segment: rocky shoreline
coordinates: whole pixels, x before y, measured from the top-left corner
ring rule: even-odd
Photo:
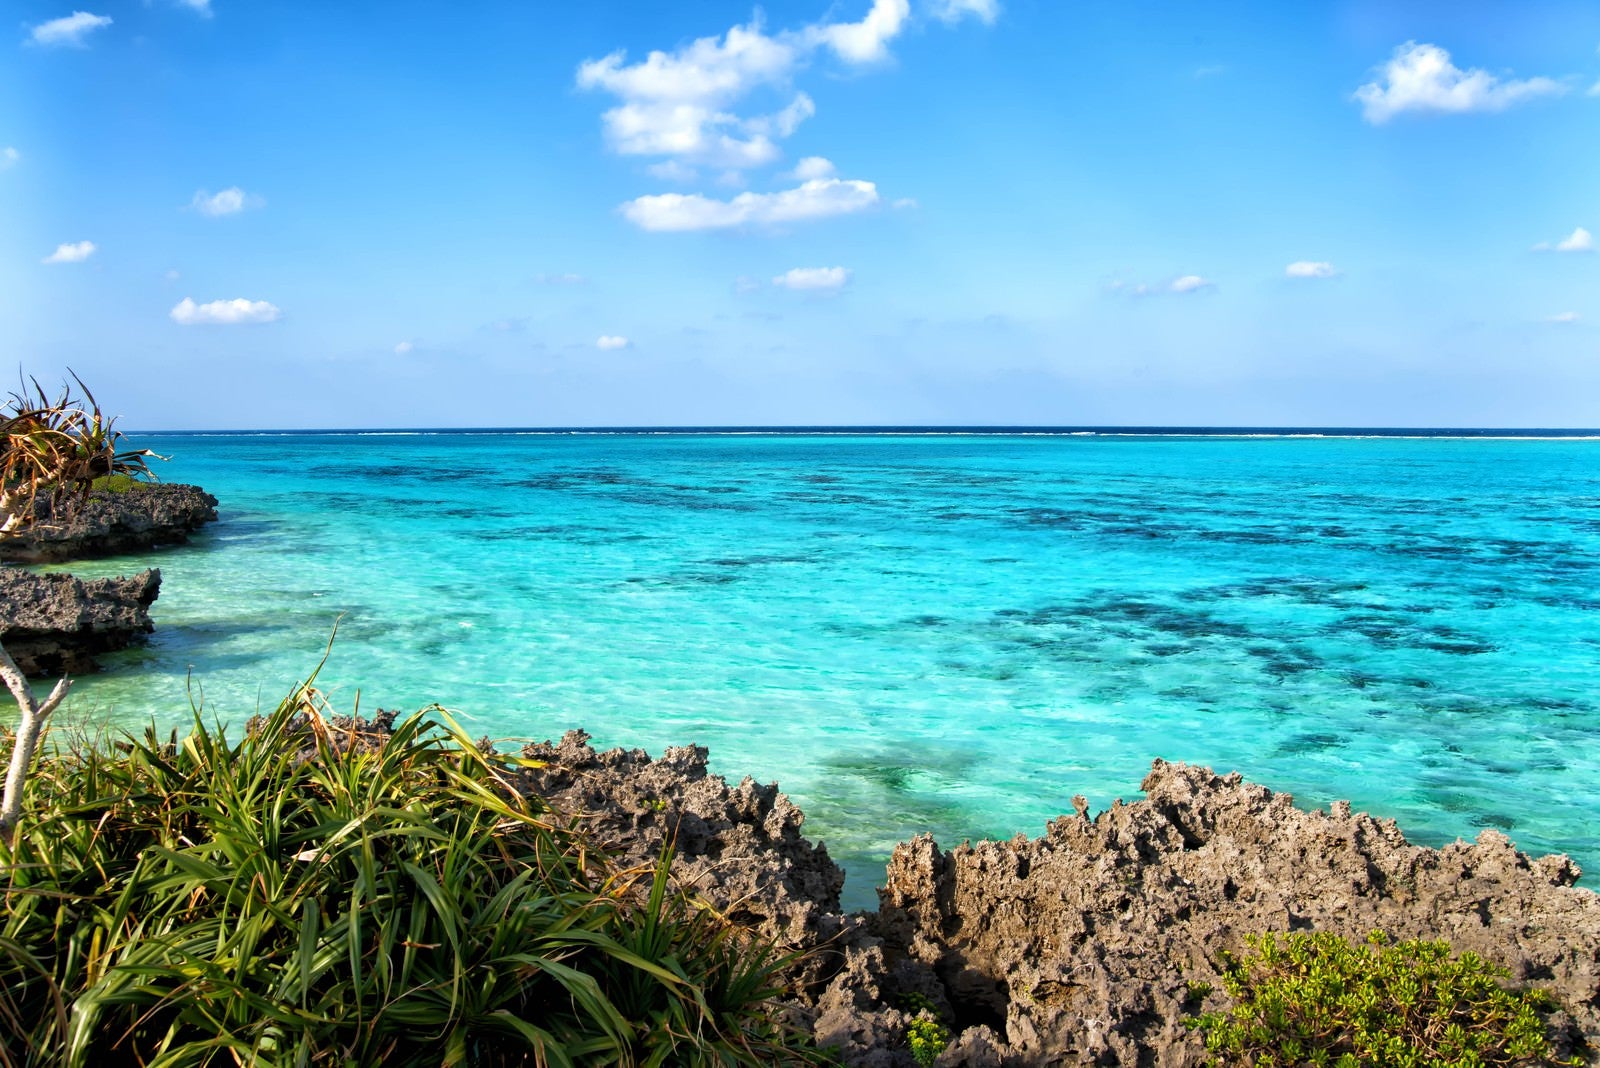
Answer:
[[[522,786],[589,831],[626,864],[648,864],[672,841],[676,878],[731,919],[803,957],[792,967],[793,1013],[850,1066],[912,1068],[904,1033],[920,997],[952,1023],[954,1042],[936,1063],[946,1068],[1019,1068],[1060,1064],[1197,1066],[1205,1062],[1203,1044],[1182,1019],[1224,1004],[1223,994],[1192,995],[1204,983],[1220,991],[1219,953],[1243,951],[1246,933],[1324,929],[1358,941],[1377,928],[1399,937],[1441,938],[1511,970],[1514,980],[1547,987],[1565,1008],[1550,1020],[1560,1050],[1590,1056],[1600,1043],[1600,896],[1573,885],[1580,872],[1565,856],[1529,858],[1494,830],[1438,850],[1410,845],[1393,822],[1351,812],[1347,803],[1311,813],[1294,807],[1292,797],[1207,769],[1157,761],[1142,785],[1147,797],[1089,817],[1086,805],[1050,823],[1042,838],[968,844],[944,851],[926,834],[898,846],[889,864],[877,912],[843,915],[838,902],[844,875],[822,847],[801,835],[803,815],[776,787],[747,779],[733,787],[706,771],[705,749],[671,748],[656,761],[640,750],[595,751],[582,732],[569,732],[559,744],[528,745],[523,754],[545,766],[525,772]]]
[[[148,569],[134,576],[83,581],[69,574],[37,574],[17,568],[0,567],[0,640],[25,676],[44,677],[97,671],[96,655],[126,648],[155,629],[148,610],[159,594],[160,570]]]
[[[0,541],[0,561],[19,563],[43,563],[126,554],[186,542],[193,533],[217,518],[218,499],[196,486],[184,484],[138,483],[123,491],[96,490],[59,515],[45,497],[36,501],[34,524],[19,537]]]
[[[96,671],[96,656],[128,647],[154,631],[149,609],[160,593],[160,572],[149,568],[133,576],[82,581],[68,574],[41,574],[0,563],[0,640],[27,677],[43,677]],[[56,514],[46,499],[36,502],[36,522],[22,537],[0,541],[0,562],[37,563],[134,553],[186,542],[199,527],[216,519],[217,498],[192,485],[139,483],[121,493],[97,490],[65,514]]]
[[[1357,941],[1376,928],[1398,937],[1441,938],[1509,969],[1515,981],[1547,987],[1564,1007],[1549,1020],[1559,1050],[1594,1060],[1600,1044],[1600,896],[1575,884],[1580,871],[1565,857],[1529,858],[1494,830],[1438,850],[1410,845],[1392,821],[1377,820],[1340,803],[1323,812],[1297,809],[1290,796],[1205,769],[1156,761],[1142,785],[1146,798],[1090,816],[1086,803],[1048,824],[1044,836],[942,848],[925,834],[895,848],[874,911],[845,914],[839,904],[844,875],[823,846],[803,836],[803,815],[774,784],[729,783],[707,771],[705,748],[680,746],[654,759],[641,750],[596,751],[581,730],[527,748],[518,786],[578,826],[625,868],[651,866],[671,844],[674,877],[704,903],[795,958],[788,968],[790,1018],[858,1068],[914,1068],[905,1033],[919,1006],[932,1006],[951,1027],[953,1042],[935,1063],[944,1068],[1023,1068],[1067,1064],[1197,1067],[1206,1061],[1201,1039],[1183,1020],[1221,1005],[1220,954],[1243,951],[1246,934],[1321,929]],[[0,565],[0,639],[29,676],[93,670],[95,654],[123,647],[148,633],[161,573],[88,581]],[[7,558],[32,562],[136,551],[179,542],[216,516],[216,499],[193,486],[157,486],[121,494],[99,494],[81,512],[8,549]],[[377,745],[394,717],[343,724]]]

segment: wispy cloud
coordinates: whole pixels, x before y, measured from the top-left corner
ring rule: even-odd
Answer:
[[[274,322],[281,317],[280,309],[267,301],[251,301],[246,299],[218,300],[198,305],[193,299],[186,297],[175,306],[169,314],[173,321],[181,325],[230,325]]]
[[[1111,283],[1107,288],[1113,292],[1125,293],[1135,297],[1147,297],[1167,295],[1182,295],[1193,294],[1215,289],[1215,283],[1199,275],[1188,274],[1179,276],[1164,282],[1152,284],[1131,284],[1120,280]]]
[[[701,174],[698,169],[674,159],[670,159],[649,165],[645,169],[648,174],[661,180],[686,185],[698,182]]]
[[[830,295],[838,293],[850,280],[852,273],[847,267],[825,267],[794,268],[772,279],[772,285],[797,291]]]
[[[631,346],[628,338],[618,335],[602,335],[596,341],[596,347],[602,350],[619,350]]]
[[[1532,251],[1550,251],[1564,253],[1584,253],[1596,251],[1593,235],[1587,229],[1579,226],[1570,235],[1556,242],[1540,242],[1532,246]]]
[[[1218,76],[1226,72],[1228,68],[1222,64],[1208,64],[1193,68],[1192,77],[1197,80],[1202,80]]]
[[[534,284],[559,286],[568,285],[583,285],[587,280],[583,275],[575,273],[541,273],[533,277]]]
[[[7,146],[0,150],[0,170],[6,170],[16,165],[21,160],[21,154],[15,147]]]
[[[77,263],[85,261],[97,250],[97,246],[91,241],[86,240],[81,242],[60,244],[51,254],[43,259],[42,263],[51,264]]]
[[[808,181],[795,188],[771,193],[745,192],[727,201],[696,194],[663,194],[639,197],[622,205],[622,214],[641,229],[661,232],[724,229],[742,226],[772,226],[856,213],[876,206],[882,201],[873,182],[829,178]]]
[[[1412,41],[1398,47],[1392,59],[1382,68],[1381,79],[1358,87],[1353,98],[1362,105],[1365,120],[1379,125],[1404,112],[1437,113],[1495,112],[1543,96],[1559,95],[1567,91],[1565,84],[1543,76],[1520,80],[1504,80],[1480,68],[1462,70],[1453,64],[1449,53],[1439,46]]]
[[[195,12],[205,18],[211,18],[214,13],[210,5],[211,0],[177,0],[178,4]]]
[[[395,345],[393,350],[395,355],[402,356],[406,355],[412,352],[415,347],[414,342],[408,340],[399,342]]]
[[[986,24],[994,24],[1000,12],[1000,0],[934,0],[931,7],[932,12],[935,17],[947,23],[954,23],[968,17],[974,17]]]
[[[1324,261],[1296,261],[1287,265],[1285,269],[1285,275],[1290,278],[1307,279],[1324,279],[1334,277],[1338,272],[1331,263]]]
[[[210,217],[220,217],[239,213],[247,209],[257,209],[265,206],[265,199],[255,194],[248,194],[237,185],[212,194],[205,190],[196,191],[190,205],[195,210]]]
[[[48,47],[66,46],[71,47],[86,47],[86,37],[95,30],[111,25],[114,20],[109,16],[103,16],[81,11],[76,11],[69,15],[36,25],[31,28],[30,41],[35,44]]]
[[[1545,321],[1554,324],[1570,324],[1578,322],[1581,318],[1578,313],[1570,311],[1566,311],[1549,316]]]

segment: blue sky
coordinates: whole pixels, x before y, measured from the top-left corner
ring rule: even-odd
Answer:
[[[50,382],[73,367],[131,427],[155,429],[344,426],[806,424],[1600,425],[1600,186],[1600,5],[1538,2],[1141,3],[1052,0],[847,0],[764,4],[292,3],[267,0],[26,0],[13,6],[0,76],[0,328],[10,362]]]

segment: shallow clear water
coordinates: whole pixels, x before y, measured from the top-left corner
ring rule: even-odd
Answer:
[[[708,745],[716,772],[779,781],[852,875],[846,898],[865,905],[893,842],[928,828],[942,841],[1038,832],[1080,792],[1097,808],[1134,795],[1154,756],[1232,769],[1312,805],[1346,797],[1430,844],[1499,827],[1532,852],[1564,851],[1600,871],[1600,442],[1568,441],[1098,437],[325,435],[143,438],[174,458],[161,477],[199,483],[222,499],[222,519],[187,548],[72,567],[77,574],[112,574],[154,562],[165,576],[151,644],[107,659],[108,673],[79,680],[66,715],[81,722],[180,724],[190,682],[215,714],[236,722],[275,701],[315,667],[341,614],[337,643],[319,681],[343,701],[408,710],[436,701],[457,710],[474,733],[542,739],[580,725],[606,746]]]

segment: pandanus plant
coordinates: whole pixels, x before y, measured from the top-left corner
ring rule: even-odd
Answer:
[[[122,435],[114,428],[115,418],[105,416],[92,393],[74,373],[78,394],[68,385],[52,398],[35,379],[26,380],[0,409],[0,540],[22,536],[39,521],[42,503],[54,517],[66,516],[88,494],[96,479],[117,475],[148,476],[147,450],[117,451]],[[20,669],[0,645],[0,677],[15,699],[21,712],[0,806],[0,833],[10,833],[20,813],[22,787],[47,718],[65,697],[71,682],[64,676],[42,702],[35,697]]]

